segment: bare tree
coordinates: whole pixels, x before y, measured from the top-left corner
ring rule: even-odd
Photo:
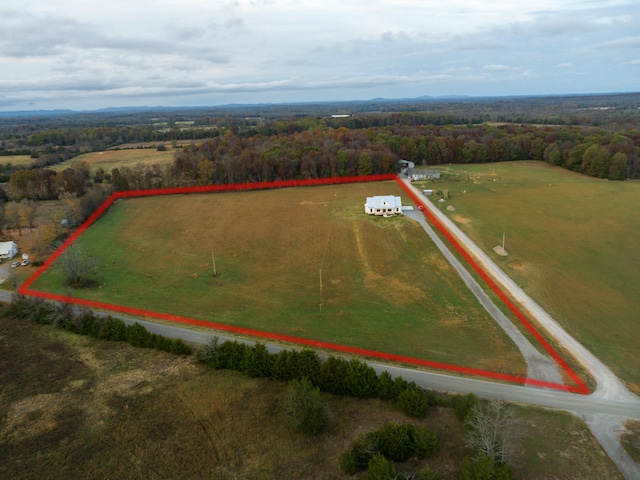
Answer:
[[[32,232],[35,225],[35,221],[37,213],[38,205],[35,201],[24,198],[18,205],[18,209],[19,221],[21,226],[26,228],[27,226]]]
[[[467,445],[479,455],[485,454],[491,456],[501,463],[507,463],[518,448],[519,438],[517,427],[517,422],[513,409],[502,400],[493,400],[488,403],[476,405],[471,411],[467,423]]]

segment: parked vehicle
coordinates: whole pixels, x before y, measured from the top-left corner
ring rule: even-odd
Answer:
[[[17,261],[15,263],[14,261],[11,265],[12,268],[16,268],[16,267],[20,266],[21,263]]]

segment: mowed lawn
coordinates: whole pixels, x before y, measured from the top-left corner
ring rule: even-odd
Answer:
[[[524,375],[525,365],[515,347],[489,317],[418,225],[404,217],[394,218],[367,217],[362,210],[367,195],[403,194],[396,182],[372,183],[201,195],[180,195],[120,200],[78,239],[84,248],[102,259],[105,279],[100,287],[73,291],[74,296],[229,324],[490,370]],[[52,267],[32,286],[37,289],[67,294],[59,271]],[[212,253],[218,276],[213,277]]]
[[[163,151],[159,151],[154,148],[146,148],[144,149],[108,150],[100,152],[93,152],[81,155],[56,165],[49,167],[54,170],[61,171],[71,167],[75,163],[81,161],[86,162],[89,166],[91,174],[94,174],[98,168],[102,168],[105,172],[109,173],[115,168],[120,168],[124,167],[133,168],[140,164],[150,165],[155,164],[163,165],[172,163],[174,158],[174,150],[170,149]]]
[[[458,181],[428,182],[421,183],[425,188],[448,189],[452,198],[442,206],[452,205],[456,211],[446,213],[475,241],[535,300],[540,304],[575,337],[609,366],[636,391],[640,392],[640,370],[637,363],[640,358],[640,247],[640,183],[636,181],[613,182],[591,178],[537,162],[516,162],[503,164],[449,166],[441,168],[442,173],[456,175]],[[493,253],[493,247],[502,243],[503,231],[506,235],[505,249],[510,253],[505,259]]]

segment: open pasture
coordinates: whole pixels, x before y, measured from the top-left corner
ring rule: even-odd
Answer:
[[[24,167],[29,167],[33,164],[35,160],[28,155],[9,155],[7,156],[0,156],[0,165],[6,166],[7,165],[17,166]]]
[[[49,168],[57,171],[61,171],[71,167],[73,163],[80,161],[86,162],[89,166],[92,176],[98,168],[102,168],[105,172],[110,173],[112,169],[125,167],[132,168],[139,164],[169,164],[173,162],[174,150],[159,151],[156,149],[147,148],[143,149],[108,150],[100,152],[92,152],[78,156]]]
[[[490,318],[418,225],[403,217],[393,218],[367,217],[362,210],[366,195],[404,193],[395,182],[370,183],[198,195],[177,195],[118,200],[105,215],[81,235],[78,241],[87,250],[102,259],[105,277],[100,287],[74,291],[72,296],[289,335],[404,355],[469,367],[522,375],[526,367],[515,347]],[[58,269],[52,267],[37,279],[32,288],[64,295],[68,293]],[[213,275],[214,256],[217,276]]]
[[[637,340],[640,336],[640,297],[637,290],[640,279],[640,250],[637,243],[640,236],[640,182],[612,182],[584,176],[538,162],[514,162],[510,163],[440,167],[444,180],[418,183],[426,188],[448,190],[452,198],[441,207],[452,205],[456,209],[446,213],[521,286],[576,338],[614,370],[636,392],[640,392],[640,371],[637,366],[640,353]],[[501,244],[504,231],[506,236],[507,257],[500,257],[493,252],[493,247]]]

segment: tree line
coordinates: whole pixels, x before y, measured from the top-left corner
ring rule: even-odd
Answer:
[[[222,135],[176,149],[173,164],[139,164],[134,167],[115,168],[109,172],[99,169],[91,175],[86,162],[77,161],[61,172],[45,167],[21,168],[10,174],[8,198],[18,201],[24,199],[39,200],[56,199],[63,192],[81,197],[96,183],[120,190],[317,178],[392,173],[398,171],[400,159],[409,160],[419,166],[464,163],[478,163],[523,160],[537,160],[595,177],[616,180],[640,178],[640,133],[636,130],[612,131],[597,127],[561,127],[522,125],[477,125],[413,126],[400,124],[396,126],[372,127],[361,129],[322,127],[292,133],[272,135],[236,135],[230,128]]]
[[[411,126],[401,125],[394,127],[374,127],[359,129],[321,127],[294,133],[271,136],[240,136],[229,130],[222,136],[184,147],[176,152],[173,164],[168,166],[150,165],[115,170],[110,173],[110,182],[119,190],[149,188],[334,177],[398,172],[400,159],[412,161],[418,166],[464,163],[479,163],[521,160],[537,160],[595,177],[616,180],[640,178],[640,134],[634,130],[614,132],[594,127],[541,127],[525,125],[483,125]]]
[[[0,229],[5,226],[20,230],[34,227],[34,210],[39,207],[33,201],[60,200],[64,206],[64,217],[55,220],[56,224],[64,218],[73,225],[88,217],[111,191],[204,185],[320,178],[377,174],[398,172],[400,159],[412,161],[418,166],[435,166],[443,164],[496,162],[520,160],[537,160],[595,177],[612,180],[640,179],[640,131],[629,127],[619,128],[518,125],[513,124],[445,125],[416,125],[414,121],[419,115],[394,115],[382,116],[393,125],[354,128],[325,126],[297,129],[302,125],[312,125],[311,119],[292,121],[292,132],[269,135],[243,133],[227,127],[222,134],[175,149],[173,162],[169,164],[139,164],[133,167],[114,168],[109,172],[99,168],[92,173],[87,162],[76,161],[63,171],[36,165],[4,174],[8,182],[0,192]],[[59,225],[55,224],[47,235],[47,242],[61,234]],[[285,130],[288,123],[279,120]]]

